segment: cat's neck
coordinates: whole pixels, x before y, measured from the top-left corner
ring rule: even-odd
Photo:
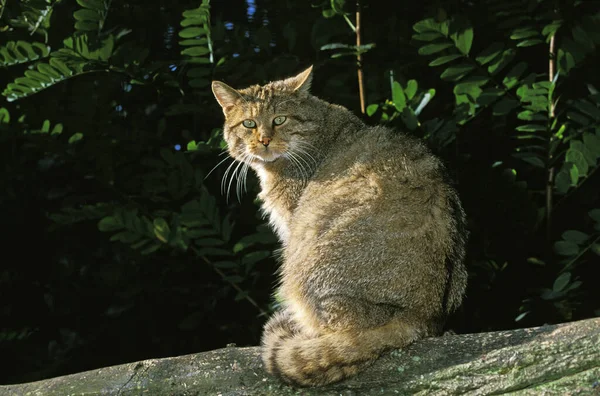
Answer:
[[[366,127],[362,122],[348,110],[340,106],[330,104],[319,100],[324,105],[319,115],[320,123],[319,130],[314,132],[314,140],[310,141],[315,150],[311,153],[311,157],[293,158],[283,156],[272,162],[258,162],[251,165],[259,177],[261,187],[261,191],[258,197],[263,201],[262,210],[269,215],[270,222],[281,240],[285,244],[288,234],[292,215],[306,186],[328,161],[333,156],[345,148],[348,144],[356,139],[356,134]]]

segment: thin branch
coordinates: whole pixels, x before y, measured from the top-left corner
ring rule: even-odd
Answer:
[[[365,115],[365,98],[364,85],[363,72],[362,55],[359,49],[361,45],[361,19],[360,0],[357,0],[356,5],[356,35],[357,57],[357,68],[359,91],[361,113]]]
[[[583,183],[590,179],[593,174],[599,169],[600,169],[600,165],[597,165],[584,177],[582,181],[572,188],[569,192],[564,195],[563,195],[561,199],[557,201],[553,208],[554,212],[555,211],[567,200],[568,200],[575,191],[579,191],[579,189]]]
[[[232,286],[235,290],[243,295],[245,299],[258,309],[261,315],[268,316],[267,312],[263,310],[253,298],[248,295],[236,284],[227,279],[227,276],[218,268],[212,264],[213,263],[200,253],[194,246],[189,247],[195,254],[212,267],[223,280]]]
[[[549,99],[549,108],[548,131],[550,135],[548,139],[547,162],[546,194],[546,236],[548,241],[551,238],[552,222],[554,175],[556,169],[551,165],[552,161],[552,147],[553,139],[551,127],[553,120],[555,117],[555,104],[551,96]],[[549,82],[554,82],[556,66],[555,47],[555,36],[553,35],[550,40],[549,49]]]
[[[354,32],[356,32],[356,28],[357,29],[352,23],[348,17],[347,15],[343,14],[342,15],[344,19],[352,30]]]
[[[598,236],[575,256],[575,257],[566,264],[561,271],[562,272],[563,272],[572,267],[575,262],[589,250],[593,246],[599,242],[600,242],[600,236]]]

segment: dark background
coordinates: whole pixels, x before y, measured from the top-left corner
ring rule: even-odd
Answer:
[[[222,159],[222,114],[209,89],[213,78],[238,88],[290,76],[314,64],[313,94],[348,107],[360,115],[356,53],[362,52],[367,110],[366,123],[385,123],[421,137],[445,160],[468,213],[471,236],[468,249],[469,289],[464,306],[450,322],[456,332],[476,332],[555,323],[600,315],[599,261],[600,245],[599,177],[600,137],[599,79],[600,5],[595,1],[403,1],[395,2],[361,1],[363,47],[355,47],[356,3],[340,1],[233,0],[208,2],[178,1],[35,0],[6,3],[0,18],[0,82],[5,95],[0,99],[0,204],[2,258],[0,262],[0,383],[24,382],[131,361],[206,351],[234,343],[241,346],[258,344],[262,325],[276,304],[271,298],[276,279],[275,240],[258,211],[256,177],[248,175],[248,191],[237,193],[235,178],[229,194],[220,187],[230,160],[210,172]],[[43,68],[50,58],[61,60],[68,70]],[[35,41],[50,46],[49,52],[27,46]],[[549,84],[551,62],[557,81]],[[428,93],[433,97],[420,112]],[[225,181],[226,190],[235,165]]]

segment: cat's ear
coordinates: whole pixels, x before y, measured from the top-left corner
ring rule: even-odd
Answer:
[[[212,90],[214,95],[216,99],[223,109],[224,113],[228,111],[234,106],[240,98],[240,94],[238,91],[224,83],[219,81],[212,81]]]
[[[284,83],[288,86],[294,91],[298,91],[307,93],[309,92],[312,80],[312,71],[313,67],[311,66],[305,70],[297,75],[284,80]]]

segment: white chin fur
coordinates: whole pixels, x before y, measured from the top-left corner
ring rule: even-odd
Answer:
[[[266,155],[259,155],[253,154],[254,158],[258,159],[264,162],[273,162],[282,156],[283,155],[274,153],[270,153]]]

